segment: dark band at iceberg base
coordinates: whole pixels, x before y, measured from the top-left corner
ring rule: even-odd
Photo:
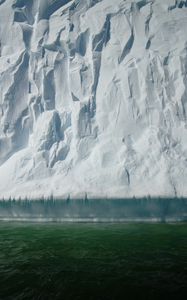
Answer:
[[[148,197],[144,198],[114,199],[88,199],[86,196],[85,199],[70,199],[69,196],[66,200],[54,199],[52,197],[49,199],[27,200],[29,199],[21,200],[0,200],[0,221],[17,221],[40,222],[187,222],[187,198],[152,198]]]

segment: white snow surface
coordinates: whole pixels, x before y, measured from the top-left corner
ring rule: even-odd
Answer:
[[[0,197],[23,197],[36,198],[42,196],[46,197],[52,194],[57,197],[79,197],[87,193],[88,197],[125,197],[149,195],[154,196],[187,196],[187,1],[181,0],[16,0],[0,0]]]

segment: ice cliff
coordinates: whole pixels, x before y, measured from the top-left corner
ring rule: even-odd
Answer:
[[[42,0],[0,0],[0,197],[31,197],[51,195],[76,197],[86,194],[97,197],[118,197],[150,195],[187,196],[187,1],[181,0]]]

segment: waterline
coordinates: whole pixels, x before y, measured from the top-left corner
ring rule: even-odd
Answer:
[[[142,198],[138,199],[132,198],[134,199],[97,199],[57,200],[51,199],[45,200],[41,199],[37,200],[10,200],[6,201],[4,200],[0,201],[0,221],[43,222],[56,222],[103,223],[145,222],[156,223],[163,222],[167,223],[178,222],[187,222],[187,198]]]

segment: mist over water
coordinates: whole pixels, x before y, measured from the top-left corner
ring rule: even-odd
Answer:
[[[84,199],[75,199],[59,200],[51,198],[47,200],[42,199],[32,200],[17,200],[0,201],[0,220],[12,221],[59,222],[176,222],[187,221],[187,198],[151,198],[147,197],[138,199],[134,198],[128,199],[88,199],[87,197]]]

